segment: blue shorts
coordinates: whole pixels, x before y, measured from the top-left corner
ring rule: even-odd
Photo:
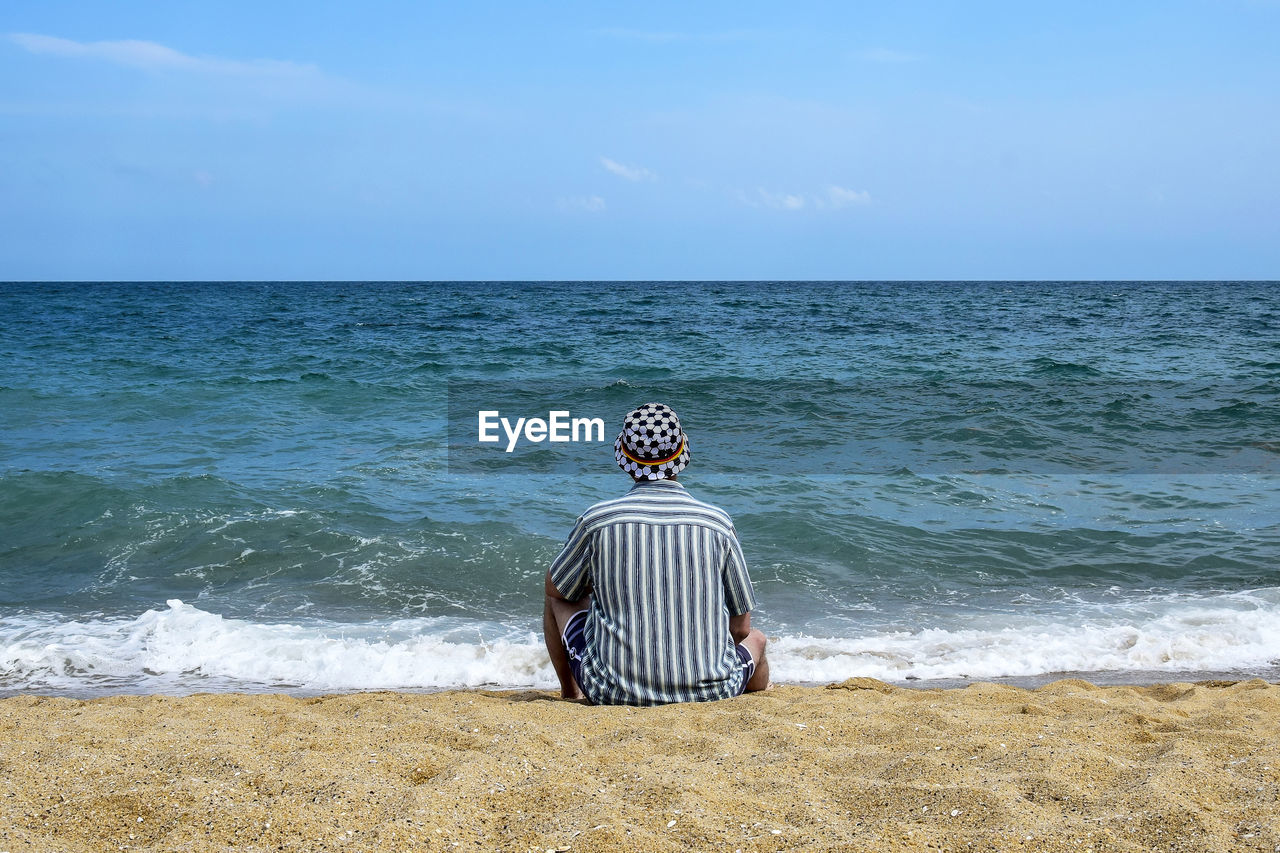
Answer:
[[[566,625],[561,637],[567,653],[571,670],[575,680],[581,688],[582,681],[581,676],[582,657],[586,648],[585,632],[588,610],[582,610],[572,615]],[[742,686],[738,694],[745,692],[746,686],[755,673],[756,665],[748,649],[740,643],[735,646],[740,668],[743,670]]]

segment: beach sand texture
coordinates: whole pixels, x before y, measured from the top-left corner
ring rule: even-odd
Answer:
[[[18,697],[0,701],[0,851],[425,850],[1094,850],[1277,851],[1280,843],[1280,686],[1254,681],[1101,688],[1075,679],[1031,690],[982,683],[955,690],[901,689],[863,678],[824,688],[785,687],[724,702],[645,709],[583,706],[537,692],[364,693],[313,698],[230,694],[62,699]]]

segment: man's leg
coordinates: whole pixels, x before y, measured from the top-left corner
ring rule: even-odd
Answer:
[[[562,637],[565,625],[574,614],[589,608],[591,599],[587,596],[577,602],[570,602],[547,595],[545,599],[543,622],[544,639],[552,664],[560,683],[562,697],[568,699],[581,699],[585,696],[574,679]]]
[[[755,669],[754,673],[744,688],[744,692],[751,692],[769,689],[772,685],[769,676],[769,665],[765,653],[766,637],[759,629],[751,629],[747,636],[741,643],[750,653],[755,664]]]

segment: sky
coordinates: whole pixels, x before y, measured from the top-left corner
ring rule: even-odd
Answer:
[[[1280,0],[1073,2],[514,3],[510,2],[118,2],[4,3],[0,18],[0,280],[557,280],[1280,279]]]

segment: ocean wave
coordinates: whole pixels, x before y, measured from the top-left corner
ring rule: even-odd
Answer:
[[[1101,371],[1087,364],[1064,360],[1059,360],[1046,356],[1041,356],[1030,360],[1028,364],[1033,374],[1041,376],[1060,377],[1098,377],[1103,375]]]
[[[975,679],[1043,675],[1055,673],[1254,672],[1280,666],[1280,588],[1269,588],[1211,596],[1174,595],[1108,606],[1090,605],[1057,618],[1019,619],[1007,616],[980,619],[983,627],[924,628],[918,631],[887,632],[856,638],[782,637],[771,646],[770,658],[779,677],[810,682],[865,676],[889,681],[968,678]]]
[[[421,619],[376,623],[263,623],[227,618],[172,599],[164,610],[148,610],[136,618],[65,622],[46,616],[7,620],[0,628],[0,691],[179,692],[258,689],[313,690],[414,689],[490,686],[523,686],[544,683],[554,678],[545,650],[533,634],[513,632],[498,625],[443,619]]]
[[[261,623],[227,618],[172,599],[165,609],[149,610],[135,618],[67,622],[52,614],[23,616],[0,622],[0,691],[65,693],[230,691],[239,690],[345,691],[349,690],[552,687],[555,679],[539,635],[518,625],[440,618],[361,623]],[[771,639],[769,654],[775,681],[813,683],[861,676],[896,681],[961,678],[982,679],[1062,673],[1257,672],[1280,666],[1280,587],[1208,596],[1165,596],[1021,621],[1005,616],[969,620],[982,627],[951,626],[875,633],[859,637],[780,636]]]

